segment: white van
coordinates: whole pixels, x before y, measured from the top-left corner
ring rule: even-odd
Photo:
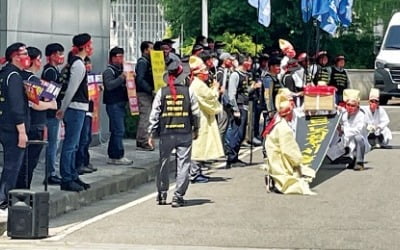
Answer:
[[[396,12],[392,17],[388,25],[379,53],[376,58],[375,65],[374,77],[375,87],[380,89],[380,104],[386,104],[393,97],[400,97],[400,12]]]

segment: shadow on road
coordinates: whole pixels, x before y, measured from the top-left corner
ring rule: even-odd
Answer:
[[[337,175],[343,171],[347,169],[346,168],[344,164],[326,164],[322,165],[318,172],[317,171],[316,177],[310,185],[311,188],[315,187],[329,179]]]
[[[209,182],[226,182],[232,179],[233,178],[218,177],[210,177],[209,180]]]
[[[208,199],[191,199],[189,200],[185,200],[185,205],[183,206],[187,207],[192,206],[197,206],[211,203],[215,203],[214,202]]]

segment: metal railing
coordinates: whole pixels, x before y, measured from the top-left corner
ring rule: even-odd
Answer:
[[[164,36],[166,28],[166,23],[164,19],[163,11],[162,7],[157,0],[117,0],[111,3],[111,17],[110,40],[110,47],[119,46],[125,49],[125,59],[134,62],[141,56],[140,45],[142,41],[154,41],[161,40]]]

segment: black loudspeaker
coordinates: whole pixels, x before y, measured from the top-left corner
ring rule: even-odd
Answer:
[[[37,192],[23,189],[9,190],[9,196],[7,230],[8,236],[12,238],[25,239],[30,239],[43,238],[48,236],[49,214],[49,192]]]

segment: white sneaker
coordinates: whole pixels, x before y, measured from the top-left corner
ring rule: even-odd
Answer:
[[[133,160],[130,160],[124,157],[120,159],[113,159],[109,158],[107,161],[107,164],[120,165],[129,165],[133,164]]]
[[[7,219],[8,217],[8,208],[4,208],[6,209],[0,209],[0,220],[3,219]]]

